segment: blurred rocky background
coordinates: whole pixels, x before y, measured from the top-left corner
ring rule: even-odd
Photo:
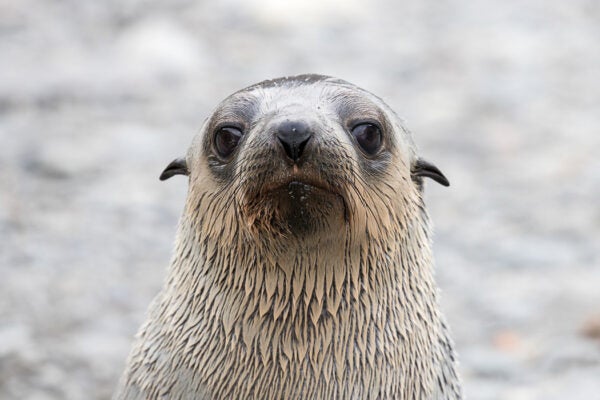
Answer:
[[[164,277],[186,191],[186,180],[177,177],[163,184],[156,178],[169,161],[182,154],[216,103],[235,90],[264,79],[306,72],[317,72],[341,77],[380,95],[408,122],[423,155],[441,168],[453,183],[449,189],[428,182],[427,202],[436,227],[435,249],[442,304],[454,332],[466,394],[471,400],[600,399],[600,2],[594,0],[498,1],[296,0],[154,1],[0,0],[0,399],[108,399],[120,375],[133,336]]]

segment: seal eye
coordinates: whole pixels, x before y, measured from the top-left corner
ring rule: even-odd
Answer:
[[[222,158],[228,158],[233,152],[237,146],[242,136],[242,131],[238,128],[226,126],[221,128],[216,132],[214,141],[217,152]]]
[[[356,140],[360,146],[366,153],[370,155],[374,155],[380,148],[382,143],[382,136],[380,128],[374,124],[370,123],[362,123],[353,127],[351,131]]]

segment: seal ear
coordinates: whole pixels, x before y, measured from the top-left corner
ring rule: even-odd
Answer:
[[[440,184],[444,186],[451,186],[448,180],[440,170],[434,165],[422,159],[418,159],[413,167],[411,172],[413,179],[419,184],[421,180],[420,177],[427,177],[432,179]]]
[[[162,181],[166,180],[170,178],[175,175],[184,175],[188,176],[189,172],[185,158],[177,158],[170,163],[161,174],[159,178]]]

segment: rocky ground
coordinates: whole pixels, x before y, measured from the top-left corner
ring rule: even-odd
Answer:
[[[131,339],[165,274],[186,189],[185,180],[176,178],[161,184],[156,177],[171,159],[181,155],[214,105],[227,94],[264,78],[315,71],[345,78],[385,98],[407,121],[424,156],[439,165],[453,183],[449,189],[428,183],[427,200],[436,228],[437,277],[443,292],[442,304],[455,336],[466,394],[473,400],[600,399],[600,3],[594,0],[502,1],[463,2],[456,0],[408,2],[391,0],[251,1],[229,0],[215,4],[182,0],[165,3],[137,0],[75,1],[0,0],[0,399],[108,399],[121,372]]]

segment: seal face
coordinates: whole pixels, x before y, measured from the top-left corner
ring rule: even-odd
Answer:
[[[394,125],[395,116],[380,99],[344,81],[321,76],[308,75],[264,82],[235,93],[221,103],[206,125],[201,138],[203,155],[190,153],[189,158],[205,159],[211,177],[222,185],[222,195],[232,199],[236,211],[246,222],[246,227],[257,237],[292,236],[296,238],[336,236],[352,219],[353,211],[348,207],[357,207],[357,197],[362,196],[365,202],[365,185],[374,188],[384,185],[389,176],[389,165],[395,154],[408,152],[412,146],[411,139]],[[410,153],[400,158],[409,172]],[[378,207],[366,203],[359,207]]]
[[[174,160],[160,176],[163,180],[179,174],[189,176],[190,189],[178,232],[176,246],[165,286],[151,307],[130,356],[116,399],[327,399],[457,399],[461,397],[452,344],[437,305],[437,293],[433,277],[428,219],[422,197],[424,176],[448,186],[447,178],[432,164],[418,158],[412,138],[394,112],[378,97],[345,81],[320,75],[304,75],[261,82],[235,93],[220,103],[194,140],[186,157]]]

